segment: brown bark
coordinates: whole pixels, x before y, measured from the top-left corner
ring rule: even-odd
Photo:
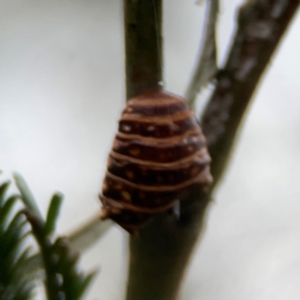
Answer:
[[[260,79],[268,64],[277,46],[299,5],[299,0],[249,0],[240,8],[238,20],[238,27],[229,52],[228,58],[223,70],[219,74],[216,81],[216,86],[201,121],[205,135],[206,134],[212,159],[212,171],[216,185],[225,169],[226,162],[247,107]],[[205,221],[205,213],[209,203],[209,194],[203,194],[196,186],[183,202],[180,220],[169,214],[161,214],[150,224],[141,231],[138,237],[130,237],[130,255],[129,274],[126,300],[173,300],[178,298],[178,294],[185,271]],[[127,93],[128,97],[156,86],[157,81],[161,79],[154,70],[151,77],[142,66],[138,66],[135,73],[127,70]],[[127,57],[127,68],[131,68],[130,62],[136,65],[136,61],[148,63],[138,56],[144,57],[141,44],[134,42],[132,47],[138,47],[139,51],[128,51],[131,46],[126,47],[128,55],[138,55],[134,57]],[[148,0],[142,1],[124,1],[139,6]],[[157,54],[149,55],[161,63],[156,49],[150,48]],[[139,19],[141,23],[135,22],[136,27],[146,26],[152,22],[144,23]],[[154,37],[160,36],[160,32],[152,35],[153,39],[145,42],[155,44]],[[131,43],[130,35],[126,34],[126,43]],[[140,74],[139,81],[132,74]],[[142,33],[147,29],[136,31]],[[125,30],[131,30],[127,26]],[[144,16],[149,15],[144,12]],[[140,67],[142,71],[138,73]]]

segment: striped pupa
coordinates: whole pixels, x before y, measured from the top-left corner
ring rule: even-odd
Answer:
[[[103,219],[110,218],[131,233],[136,232],[154,215],[171,209],[176,201],[194,184],[200,185],[204,190],[208,188],[212,181],[210,170],[210,157],[207,150],[205,138],[194,115],[183,98],[164,91],[159,90],[140,95],[130,100],[122,113],[119,123],[119,129],[116,135],[107,163],[107,169],[104,179],[100,199],[103,205],[101,215]]]

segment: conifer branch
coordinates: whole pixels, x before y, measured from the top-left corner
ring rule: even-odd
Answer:
[[[28,225],[23,215],[22,211],[18,210],[16,205],[19,200],[19,195],[12,195],[7,197],[7,192],[11,182],[7,182],[0,185],[0,300],[27,300],[31,299],[35,285],[35,281],[37,278],[36,273],[32,272],[26,272],[30,260],[29,259],[31,248],[25,245],[28,234]]]

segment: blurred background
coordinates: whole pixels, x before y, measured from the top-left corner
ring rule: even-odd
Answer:
[[[0,0],[0,169],[4,171],[2,179],[9,177],[12,171],[18,171],[25,177],[39,202],[41,209],[45,212],[52,192],[59,190],[65,194],[58,230],[63,234],[77,227],[98,211],[101,206],[97,197],[104,172],[106,157],[117,127],[117,121],[124,103],[124,62],[122,16],[122,0],[51,0]],[[300,83],[299,53],[300,49],[300,15],[298,14],[274,57],[250,108],[228,171],[216,194],[207,219],[207,227],[200,245],[197,250],[182,291],[182,300],[211,300],[228,299],[232,300],[299,299],[300,291],[300,137]],[[195,1],[164,0],[165,81],[167,89],[178,94],[184,94],[198,52],[203,16],[203,7],[195,5]],[[123,300],[126,260],[126,235],[119,227],[113,227],[103,239],[83,255],[80,266],[85,269],[100,267],[101,271],[85,299],[90,300]],[[222,62],[234,29],[235,11],[241,1],[222,0],[218,35],[219,59]],[[44,299],[41,294],[36,299]]]

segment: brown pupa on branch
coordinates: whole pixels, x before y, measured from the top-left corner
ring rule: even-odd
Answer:
[[[210,157],[207,150],[205,138],[194,115],[183,98],[164,91],[159,90],[140,95],[130,100],[122,113],[117,134],[107,161],[107,168],[102,187],[102,193],[100,197],[102,204],[101,219],[110,218],[130,233],[135,233],[156,214],[170,210],[178,199],[193,185],[198,184],[206,191],[212,182],[210,171]]]

